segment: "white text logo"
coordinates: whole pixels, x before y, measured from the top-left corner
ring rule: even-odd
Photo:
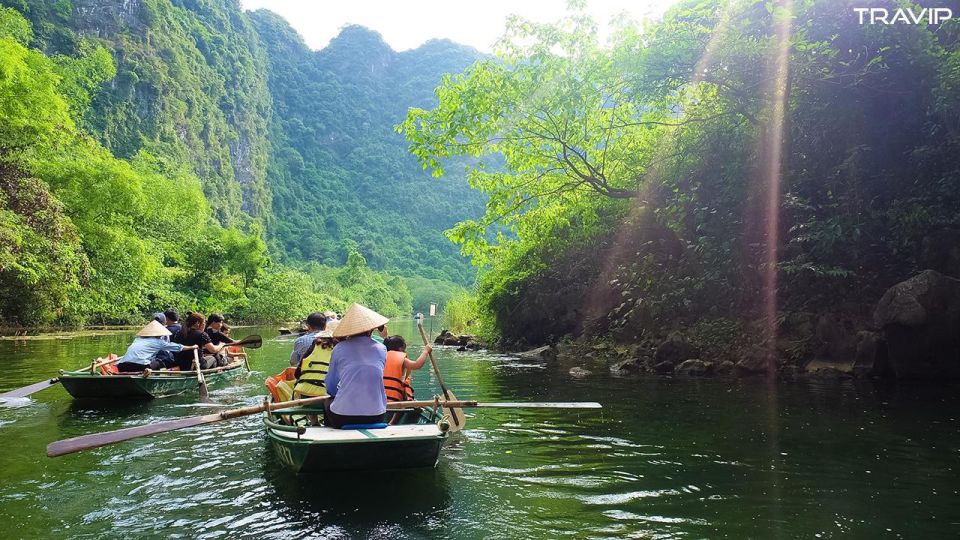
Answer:
[[[864,8],[853,8],[859,16],[859,24],[923,24],[936,25],[953,18],[952,8],[923,8],[916,12],[911,8],[901,8],[894,10],[883,8]]]

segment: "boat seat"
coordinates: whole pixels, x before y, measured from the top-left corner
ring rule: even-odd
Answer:
[[[358,424],[347,424],[343,425],[340,429],[345,430],[362,430],[381,429],[385,429],[389,425],[386,423],[380,422],[382,423]]]

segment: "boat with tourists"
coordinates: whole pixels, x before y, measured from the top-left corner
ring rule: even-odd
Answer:
[[[91,367],[73,371],[62,371],[59,377],[59,381],[70,395],[78,399],[98,399],[102,398],[117,399],[146,400],[172,396],[195,390],[198,385],[198,376],[196,371],[163,370],[146,370],[136,373],[117,373],[109,369],[112,363],[95,368]],[[227,380],[245,372],[243,359],[238,358],[223,366],[201,370],[204,380],[209,383]],[[113,360],[109,357],[105,359],[99,359],[94,365]]]
[[[263,419],[268,438],[279,461],[285,466],[298,473],[338,470],[376,470],[410,468],[431,468],[437,465],[441,450],[449,431],[448,424],[431,409],[424,409],[416,413],[416,423],[392,425],[385,424],[348,426],[339,429],[321,426],[301,425],[284,421],[284,417],[293,417],[310,413],[310,409],[293,409],[282,412],[267,412]]]
[[[322,413],[322,405],[276,410],[277,404],[291,397],[290,390],[295,382],[294,368],[288,368],[279,374],[268,378],[265,383],[272,397],[265,405],[266,410],[263,421],[267,436],[279,461],[285,466],[298,473],[315,472],[331,470],[373,470],[432,467],[436,466],[441,450],[450,430],[450,422],[437,405],[439,398],[426,407],[392,408],[386,423],[348,425],[338,428],[312,425],[311,419]],[[393,407],[402,406],[396,402]]]

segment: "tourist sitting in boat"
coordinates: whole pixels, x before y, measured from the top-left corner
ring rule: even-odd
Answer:
[[[182,328],[179,322],[179,318],[178,313],[174,310],[166,310],[164,314],[166,321],[165,325],[172,335],[171,340],[176,341],[176,337],[180,334]]]
[[[214,345],[210,337],[204,330],[205,317],[199,313],[190,313],[187,318],[176,341],[186,346],[192,346],[200,350],[200,369],[209,369],[221,365],[225,365],[228,360],[220,353],[226,344]],[[186,350],[176,354],[176,364],[183,371],[193,369],[194,358],[191,350]]]
[[[224,319],[222,315],[216,314],[212,314],[207,318],[205,332],[210,336],[212,344],[217,345],[225,343],[233,343],[234,341],[222,332],[224,324]]]
[[[175,363],[173,351],[167,350],[162,350],[157,352],[155,359],[160,362],[164,368],[174,367]],[[165,313],[159,312],[153,314],[153,320],[161,324],[166,328],[167,319]],[[171,334],[161,337],[162,340],[167,342],[171,341],[170,336],[172,333]]]
[[[166,340],[171,334],[162,324],[154,320],[138,332],[137,336],[125,353],[117,362],[116,366],[118,371],[122,373],[141,372],[148,368],[154,370],[163,369],[164,365],[161,359],[157,358],[158,353],[166,351],[174,353],[189,354],[196,346],[186,346]]]
[[[351,424],[374,424],[384,422],[387,401],[383,383],[383,376],[386,358],[386,348],[372,339],[371,335],[376,328],[385,325],[389,319],[359,304],[352,304],[333,333],[334,338],[342,339],[332,349],[329,371],[326,376],[325,387],[332,399],[325,413],[325,425],[336,428]]]
[[[325,379],[329,369],[332,350],[335,344],[332,334],[329,330],[324,330],[317,333],[312,349],[308,351],[307,355],[295,369],[296,383],[294,387],[294,394],[295,398],[306,397],[318,397],[328,395],[325,386]]]
[[[384,343],[387,352],[383,379],[387,402],[407,401],[415,399],[411,383],[412,372],[421,368],[424,364],[428,355],[433,349],[428,343],[416,361],[407,358],[405,341],[402,336],[394,335],[385,339]]]
[[[314,347],[314,343],[318,333],[327,329],[327,318],[323,313],[315,312],[310,314],[304,322],[307,328],[307,332],[295,340],[293,349],[290,359],[290,365],[295,367],[298,366]]]

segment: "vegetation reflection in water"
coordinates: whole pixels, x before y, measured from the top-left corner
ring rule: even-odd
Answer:
[[[597,364],[592,377],[572,380],[565,367],[483,353],[457,353],[444,348],[437,353],[447,383],[459,396],[484,400],[600,400],[606,407],[600,411],[485,410],[472,413],[466,431],[450,439],[436,470],[296,477],[278,464],[256,417],[142,439],[52,460],[43,456],[45,444],[65,437],[209,412],[193,395],[117,406],[73,401],[60,387],[44,391],[26,406],[0,408],[0,471],[0,515],[10,537],[190,536],[265,537],[318,536],[503,538],[550,537],[764,538],[773,537],[934,537],[959,526],[957,457],[960,450],[955,389],[905,386],[889,388],[836,383],[770,385],[760,380],[704,381],[612,378]],[[7,368],[0,374],[0,391],[27,384],[59,368],[73,368],[108,350],[119,351],[130,337],[123,333],[66,340],[0,341]],[[226,406],[254,403],[263,393],[262,379],[286,366],[291,340],[274,339],[252,357],[255,372],[231,385],[211,387],[211,399]],[[421,397],[437,389],[427,369],[414,378]],[[393,327],[415,342],[413,323],[401,322]],[[272,335],[273,328],[248,328],[236,332]]]

